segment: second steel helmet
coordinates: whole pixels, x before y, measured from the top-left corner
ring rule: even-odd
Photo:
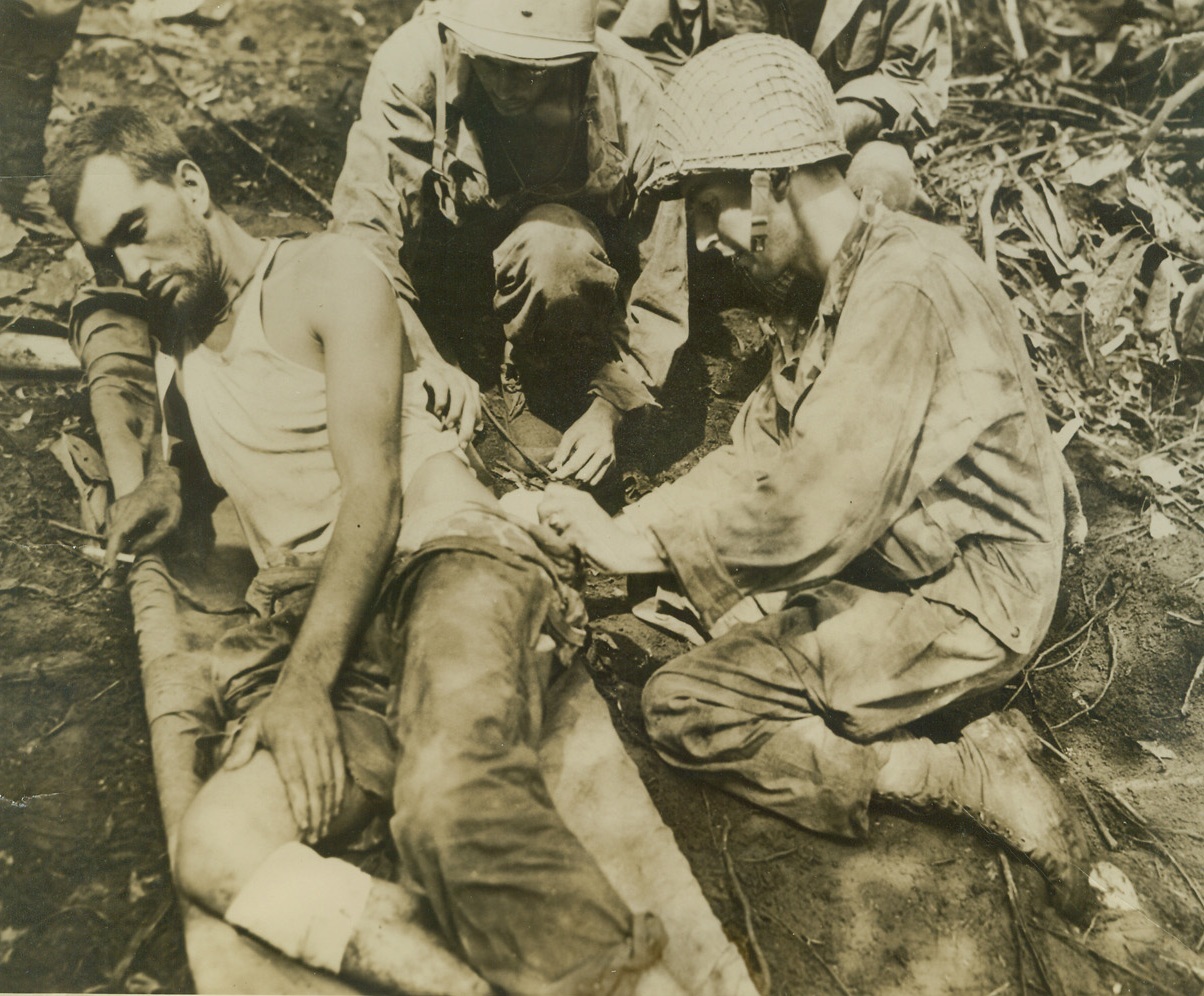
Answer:
[[[831,85],[816,60],[798,45],[777,35],[745,34],[729,38],[697,54],[676,74],[662,97],[657,116],[655,167],[643,189],[664,197],[678,196],[683,179],[700,173],[722,171],[759,171],[802,166],[848,155]]]
[[[595,26],[597,0],[442,0],[437,9],[439,20],[454,32],[470,52],[504,60],[549,67],[565,64],[596,55]]]

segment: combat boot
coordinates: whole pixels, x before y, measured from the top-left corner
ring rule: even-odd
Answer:
[[[1094,901],[1088,882],[1090,859],[1082,832],[1056,784],[1036,765],[1039,742],[1026,717],[1015,710],[988,715],[966,726],[955,744],[934,746],[934,756],[921,790],[910,801],[968,817],[976,824],[1030,859],[1047,878],[1053,905],[1070,920],[1080,922],[1090,914]]]

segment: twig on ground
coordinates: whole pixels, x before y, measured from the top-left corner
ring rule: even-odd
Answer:
[[[994,203],[1003,180],[1003,172],[997,169],[993,171],[981,197],[979,212],[983,259],[994,273],[999,269],[996,250],[996,232],[993,214]]]
[[[1014,883],[1011,877],[1006,855],[1002,850],[996,853],[1005,874],[1005,892],[1011,916],[1012,933],[1014,943],[1017,977],[1021,996],[1027,996],[1028,987],[1025,969],[1025,947],[1021,915],[1014,894]]]
[[[85,530],[55,519],[49,519],[47,524],[70,534],[103,542],[104,538],[101,534]]]
[[[790,856],[800,851],[801,845],[793,847],[762,856],[743,857],[736,859],[742,863],[766,863]]]
[[[763,993],[768,994],[772,992],[772,974],[756,934],[753,909],[737,873],[728,845],[731,826],[725,817],[720,839],[720,852],[733,894],[741,907],[748,944],[756,962],[756,973],[760,978],[761,984],[757,988]]]
[[[311,199],[328,214],[332,213],[331,203],[294,173],[289,170],[262,147],[247,136],[236,126],[217,117],[187,90],[171,68],[164,63],[154,51],[150,44],[139,40],[147,57],[167,78],[191,106],[214,124],[227,132],[261,158],[264,162]]]
[[[1134,158],[1140,158],[1157,139],[1171,116],[1181,106],[1202,90],[1204,90],[1204,74],[1198,74],[1191,80],[1167,99],[1161,109],[1142,136],[1135,152]]]
[[[1107,639],[1110,662],[1108,674],[1104,685],[1096,699],[1059,723],[1052,724],[1051,729],[1055,730],[1063,728],[1075,720],[1088,714],[1100,704],[1113,683],[1118,667],[1119,656],[1116,649],[1116,639],[1109,619],[1105,624],[1105,632]]]
[[[1028,930],[1027,924],[1020,909],[1018,890],[1012,874],[1008,857],[1004,851],[1000,850],[997,855],[1003,874],[1007,896],[1016,932],[1022,939],[1029,952],[1046,991],[1053,996],[1057,996],[1058,991],[1053,986],[1042,955]],[[1017,942],[1017,954],[1022,991],[1026,991],[1023,968],[1023,951]]]
[[[143,946],[156,932],[175,902],[172,890],[165,890],[165,894],[161,900],[151,919],[138,928],[131,937],[124,953],[109,975],[109,980],[119,989],[124,987],[126,977]]]
[[[121,679],[116,679],[99,692],[81,703],[72,703],[59,721],[50,729],[36,737],[21,750],[25,753],[30,753],[38,746],[58,733],[75,719],[81,707],[95,702],[121,683]]]
[[[1014,61],[1021,63],[1027,61],[1029,54],[1023,33],[1018,6],[1018,0],[1002,0],[1001,8],[1012,43]]]
[[[1178,992],[1162,985],[1127,965],[1117,961],[1086,945],[1076,938],[1066,933],[1049,927],[1035,920],[1032,925],[1042,931],[1087,954],[1104,964],[1140,981],[1155,991],[1172,996],[1178,996]]]
[[[833,967],[813,949],[821,943],[798,931],[775,914],[765,911],[758,911],[758,916],[775,924],[787,932],[803,945],[804,949],[823,967],[844,996],[853,996],[853,994]]]
[[[493,412],[489,405],[481,398],[481,408],[489,421],[502,437],[540,477],[546,480],[552,480],[553,476],[548,469],[528,455],[503,426],[500,420]]]
[[[1094,544],[1098,544],[1139,532],[1146,528],[1144,523],[1139,522],[1134,525],[1107,533],[1094,539]]]
[[[1102,814],[1084,785],[1076,779],[1075,782],[1076,788],[1096,827],[1107,848],[1111,851],[1116,851],[1120,848],[1117,840],[1111,833],[1104,820]]]
[[[1204,909],[1204,894],[1176,857],[1154,831],[1146,819],[1138,812],[1134,806],[1122,798],[1119,794],[1104,786],[1099,786],[1100,790],[1105,793],[1107,797],[1127,818],[1148,835],[1148,838],[1134,837],[1133,839],[1161,854],[1176,870],[1188,886],[1199,905]]]
[[[1196,684],[1204,672],[1204,657],[1202,657],[1197,665],[1188,685],[1180,710],[1181,716],[1186,717],[1190,714],[1190,699]]]

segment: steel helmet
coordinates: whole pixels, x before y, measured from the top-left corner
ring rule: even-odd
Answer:
[[[544,67],[563,65],[596,55],[595,26],[597,0],[448,0],[439,6],[439,20],[458,36],[470,53]]]
[[[665,198],[679,196],[681,183],[687,176],[714,171],[761,171],[800,166],[848,156],[831,85],[816,60],[797,44],[776,35],[746,34],[731,37],[703,51],[686,63],[666,88],[658,109],[656,163],[644,189]]]

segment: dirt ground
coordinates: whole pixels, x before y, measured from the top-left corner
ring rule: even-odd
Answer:
[[[1120,868],[1132,882],[1144,913],[1128,920],[1127,946],[1102,922],[1083,933],[1052,914],[1038,873],[962,825],[898,811],[875,810],[868,842],[849,844],[809,834],[671,772],[650,753],[638,713],[639,686],[654,667],[685,647],[630,617],[622,583],[593,577],[588,592],[597,630],[589,658],[625,741],[728,934],[738,941],[765,994],[1061,994],[1198,992],[1202,981],[1187,968],[1204,941],[1204,681],[1187,697],[1204,650],[1204,530],[1190,524],[1162,540],[1150,537],[1148,486],[1087,440],[1069,448],[1092,531],[1085,550],[1067,563],[1060,611],[1041,657],[1025,682],[927,729],[937,736],[1013,697],[1059,754],[1046,759],[1073,799],[1097,856]],[[190,981],[156,802],[130,610],[125,592],[99,588],[94,569],[71,548],[80,541],[57,523],[79,523],[77,492],[47,447],[63,431],[96,443],[84,397],[75,381],[0,381],[0,937],[0,991],[190,991]],[[330,196],[370,53],[402,19],[402,4],[382,1],[309,4],[242,0],[222,23],[136,26],[124,4],[95,3],[63,68],[54,125],[89,107],[136,99],[182,131],[223,202],[260,234],[308,229],[326,220],[318,204],[222,127],[228,121],[318,192]],[[681,471],[698,453],[673,461],[695,445],[715,446],[764,363],[749,314],[721,295],[722,320],[701,318],[665,420],[640,438],[663,444],[632,479],[633,489]],[[65,241],[34,232],[2,265],[36,278],[61,257]],[[169,74],[208,107],[210,118],[190,107]],[[62,305],[44,317],[66,319]]]

